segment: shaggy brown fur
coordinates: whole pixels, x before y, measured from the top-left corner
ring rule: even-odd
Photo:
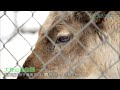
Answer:
[[[82,32],[82,28],[84,28],[87,23],[91,21],[92,16],[93,16],[98,12],[93,11],[89,11],[89,15],[82,11],[57,11],[53,12],[50,12],[50,13],[46,21],[43,25],[39,32],[39,37],[37,42],[35,48],[31,54],[27,59],[24,64],[23,67],[35,67],[36,73],[40,71],[42,71],[35,78],[35,79],[39,79],[44,78],[44,79],[55,78],[67,78],[65,79],[78,78],[82,79],[91,78],[120,78],[120,39],[119,41],[120,35],[120,17],[117,11],[100,11],[98,16],[97,14],[96,18],[92,22],[97,25],[100,29],[100,32],[93,24],[89,24]],[[61,36],[65,36],[69,37],[70,41],[66,43],[57,42],[57,38]],[[44,73],[49,73],[50,76],[45,76]],[[29,77],[18,77],[18,79],[22,78],[24,79]],[[49,40],[47,36],[46,35],[45,37],[46,33],[50,38]],[[52,57],[54,59],[51,61]],[[43,61],[44,63],[46,65],[43,65]],[[91,17],[88,16],[91,15]],[[57,53],[60,52],[60,54]],[[57,74],[57,76],[54,75]]]

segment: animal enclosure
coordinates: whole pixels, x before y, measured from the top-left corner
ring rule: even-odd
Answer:
[[[8,11],[0,11],[0,78],[5,79],[13,78],[14,79],[18,78],[27,79],[42,79],[40,78],[49,79],[87,79],[91,78],[96,79],[107,79],[120,78],[120,11],[53,11],[49,12],[27,11],[29,12],[16,11],[12,12]]]

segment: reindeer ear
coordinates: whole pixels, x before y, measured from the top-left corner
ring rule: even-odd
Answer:
[[[88,23],[91,20],[92,15],[94,15],[95,12],[97,12],[97,11],[86,11],[86,12],[85,11],[76,11],[74,12],[73,17],[74,17],[75,21],[78,21],[82,23]],[[97,24],[100,24],[104,19],[108,12],[108,11],[99,11],[100,13],[98,15],[96,15],[95,20],[94,22]],[[86,13],[87,12],[87,13]],[[91,17],[90,16],[91,16]]]

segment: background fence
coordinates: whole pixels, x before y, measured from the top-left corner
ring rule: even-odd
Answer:
[[[5,71],[9,68],[18,68],[22,67],[23,64],[26,59],[30,54],[32,50],[33,50],[38,37],[38,33],[37,33],[39,29],[43,23],[49,13],[49,12],[45,11],[47,12],[30,11],[26,12],[14,11],[15,12],[9,11],[0,11],[0,78],[5,78],[3,79],[11,78],[15,78],[18,76],[14,74],[12,75],[14,76],[9,76],[7,75],[14,72],[9,72],[5,73]],[[93,19],[91,18],[90,22],[83,27],[80,32],[85,30],[85,28],[89,26],[93,21],[95,17],[94,15]],[[105,41],[118,55],[120,55],[120,51],[115,49],[109,42]],[[116,64],[120,62],[119,61],[118,59],[115,63],[110,66],[110,68]],[[98,78],[104,77],[102,78],[106,78],[103,73],[104,72],[101,72],[103,74]],[[98,26],[94,25],[99,31],[101,31]],[[82,43],[78,41],[83,48],[85,49],[85,48],[82,44]],[[53,61],[56,56],[55,56],[49,61]],[[47,37],[48,39],[52,39],[48,36]],[[79,64],[74,67],[72,68],[76,68]],[[99,14],[98,11],[95,15]],[[99,45],[95,48],[97,48],[101,45]],[[86,13],[89,15],[89,14],[87,11]],[[103,35],[106,35],[104,32]],[[66,46],[70,44],[68,42],[68,44]],[[65,57],[61,55],[63,58]],[[95,66],[99,67],[98,65]],[[118,14],[120,15],[119,12]],[[59,54],[61,53],[60,51]],[[94,53],[94,50],[93,51]],[[92,54],[92,51],[91,52]]]
[[[49,11],[36,11],[38,12],[32,11],[0,11],[0,78],[16,78],[17,76],[18,75],[11,76],[5,75],[5,72],[7,68],[20,68],[23,64],[24,62],[31,52],[31,51],[34,47],[35,44],[38,37],[38,33],[37,33],[41,26],[41,24],[43,24],[46,18],[49,13]]]

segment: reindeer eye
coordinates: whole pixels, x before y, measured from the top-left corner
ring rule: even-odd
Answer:
[[[64,43],[65,43],[69,41],[70,41],[70,37],[68,36],[60,36],[60,38],[59,36],[56,42],[57,43],[61,43],[59,42]]]

